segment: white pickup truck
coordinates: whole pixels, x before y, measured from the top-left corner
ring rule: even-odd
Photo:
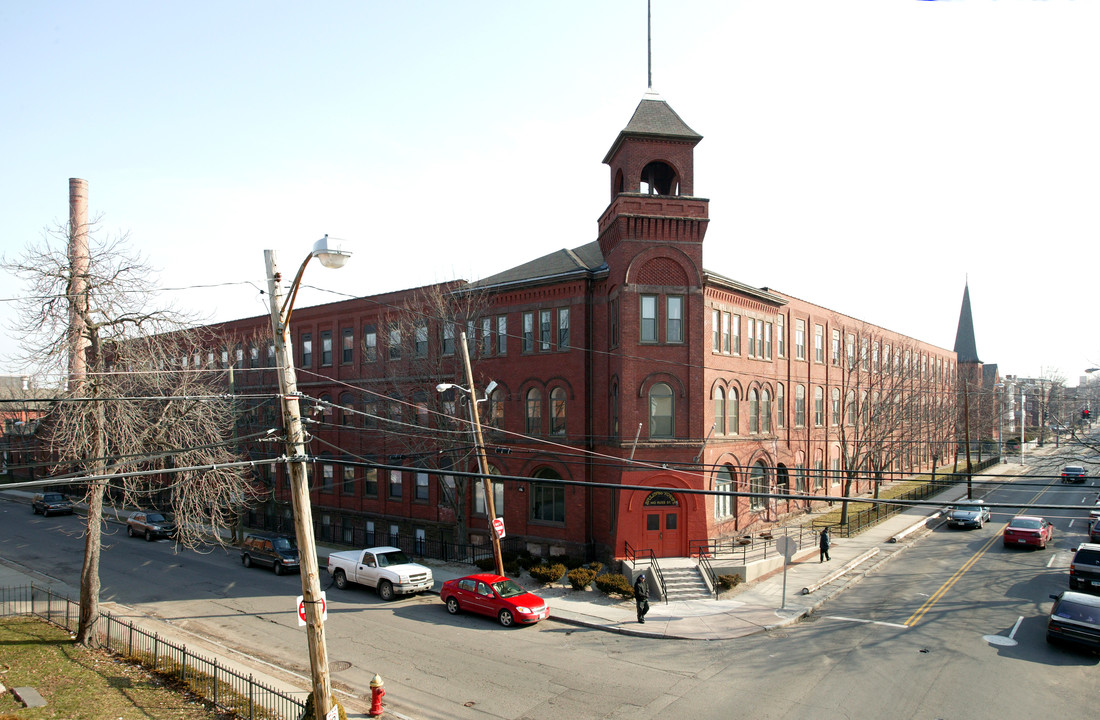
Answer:
[[[328,571],[337,587],[342,590],[352,583],[374,587],[383,600],[392,600],[396,595],[413,594],[431,589],[433,585],[432,570],[422,565],[411,562],[405,553],[396,547],[384,546],[360,550],[331,553],[328,558]]]

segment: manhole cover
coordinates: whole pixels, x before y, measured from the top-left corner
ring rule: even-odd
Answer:
[[[347,670],[351,668],[352,664],[346,661],[332,661],[329,666],[331,672],[339,672]]]

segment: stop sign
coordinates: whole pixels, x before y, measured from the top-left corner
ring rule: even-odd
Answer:
[[[298,625],[303,626],[307,625],[306,618],[306,613],[304,596],[297,596],[297,603]],[[327,621],[327,600],[325,592],[321,591],[320,595],[321,615],[322,622]]]

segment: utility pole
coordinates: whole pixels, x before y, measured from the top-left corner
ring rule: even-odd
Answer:
[[[268,279],[272,326],[277,364],[277,372],[282,403],[286,434],[285,445],[293,506],[296,537],[300,553],[300,569],[316,720],[323,720],[332,708],[332,694],[327,655],[327,646],[322,617],[320,582],[309,492],[305,466],[306,453],[293,360],[288,318],[283,317],[282,279],[273,250],[265,250],[265,261]]]
[[[482,476],[483,490],[486,500],[486,507],[489,520],[489,532],[492,544],[497,574],[503,576],[504,571],[500,544],[500,540],[493,525],[496,515],[492,484],[489,476],[487,456],[483,439],[478,407],[478,403],[470,359],[466,333],[461,332],[461,341],[464,363],[469,391],[468,396],[471,408],[471,415],[474,426],[480,472]]]

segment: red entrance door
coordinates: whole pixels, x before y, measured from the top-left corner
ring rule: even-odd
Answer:
[[[645,547],[652,550],[657,557],[670,557],[681,556],[683,552],[681,541],[679,507],[644,507],[645,521]]]

